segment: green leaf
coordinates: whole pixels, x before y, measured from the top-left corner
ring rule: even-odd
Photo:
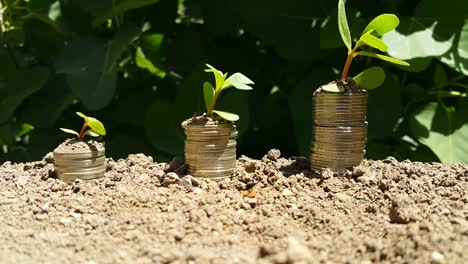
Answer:
[[[61,128],[59,129],[66,133],[72,134],[78,136],[79,136],[79,133],[73,130],[65,128]]]
[[[222,88],[225,89],[230,87],[233,86],[238,89],[243,90],[250,90],[254,89],[248,85],[250,84],[254,84],[254,82],[244,75],[240,73],[235,73],[225,80],[224,84]]]
[[[114,95],[116,87],[118,61],[123,50],[141,33],[139,28],[133,25],[125,25],[116,34],[113,40],[106,42],[99,38],[95,37],[79,37],[70,42],[64,49],[56,62],[56,68],[58,73],[65,73],[67,82],[75,95],[77,95],[86,108],[90,110],[97,110],[102,108],[110,102]]]
[[[147,70],[154,75],[160,78],[164,78],[166,76],[166,72],[160,69],[154,65],[151,61],[147,59],[141,48],[142,47],[138,47],[135,56],[135,61],[137,66],[143,69]]]
[[[26,123],[23,123],[21,126],[20,131],[15,135],[17,139],[18,138],[19,138],[29,133],[33,130],[34,130],[34,126],[30,124]]]
[[[365,34],[359,39],[358,44],[359,46],[359,42],[365,43],[365,44],[369,46],[377,49],[383,52],[386,52],[388,48],[386,44],[380,39],[372,35],[368,34]]]
[[[465,147],[468,145],[468,100],[464,99],[459,101],[461,102],[456,112],[448,112],[440,104],[433,102],[428,104],[410,119],[410,127],[413,134],[419,142],[429,147],[443,163],[468,163],[468,148]]]
[[[117,1],[117,4],[110,9],[95,18],[92,23],[93,27],[97,27],[105,22],[109,19],[123,14],[128,11],[131,10],[143,7],[157,3],[160,0],[120,0],[122,1]]]
[[[433,21],[432,25],[426,26],[422,18],[413,17],[402,20],[402,23],[398,30],[396,30],[382,36],[382,40],[388,45],[388,53],[390,56],[405,60],[424,57],[439,56],[447,52],[452,47],[453,37],[446,39],[441,39],[436,32],[438,25],[437,21]]]
[[[92,117],[88,117],[88,120],[87,125],[96,133],[100,135],[106,135],[106,131],[103,124],[98,120]]]
[[[210,69],[205,69],[205,72],[211,72],[213,73],[215,77],[216,85],[215,90],[221,89],[224,83],[225,77],[225,76],[223,73],[212,66],[208,64],[205,65]]]
[[[404,61],[400,60],[387,56],[379,54],[372,53],[370,52],[360,51],[356,53],[355,52],[355,56],[367,56],[376,58],[393,63],[399,65],[405,66],[409,66],[409,63],[408,63]]]
[[[435,88],[439,89],[444,87],[446,85],[447,81],[447,77],[446,73],[444,69],[440,64],[436,64],[435,69],[434,75],[433,76],[433,80]]]
[[[337,85],[336,83],[331,83],[333,84],[329,84],[321,86],[321,89],[326,90],[324,91],[335,93],[339,93],[344,92],[344,87],[342,86]]]
[[[371,34],[374,33],[378,36],[381,36],[391,31],[396,28],[399,24],[399,20],[397,16],[393,14],[381,14],[372,20],[367,26],[364,30],[362,34],[363,35],[370,32]]]
[[[213,110],[214,114],[215,113],[222,118],[228,121],[234,122],[238,120],[239,120],[239,116],[237,114],[221,111],[217,110]]]
[[[457,71],[465,75],[468,75],[468,19],[464,19],[464,24],[460,31],[455,34],[455,40],[453,46],[444,54],[438,57],[440,61],[444,63]]]
[[[352,41],[350,32],[346,15],[345,5],[344,0],[339,0],[338,7],[338,26],[341,37],[348,50],[352,50]]]
[[[203,88],[204,94],[205,103],[207,111],[208,111],[213,102],[215,91],[214,87],[208,82],[204,82]]]
[[[99,137],[100,135],[92,130],[93,129],[89,129],[85,131],[84,135],[87,135],[93,137]]]
[[[385,73],[382,68],[376,66],[365,70],[353,78],[353,79],[357,84],[359,87],[368,90],[376,88],[383,84],[385,80]]]
[[[82,113],[80,112],[76,112],[77,115],[81,117],[87,121],[88,121],[88,117]]]
[[[0,47],[0,123],[2,123],[12,116],[19,105],[27,98],[42,88],[46,84],[50,71],[45,67],[27,67],[16,65],[12,59],[13,57],[9,55],[6,49]]]

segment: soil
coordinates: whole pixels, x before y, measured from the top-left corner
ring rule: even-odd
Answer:
[[[333,85],[335,85],[341,87],[345,88],[344,89],[343,93],[367,93],[367,91],[363,89],[362,89],[358,86],[357,85],[353,79],[348,77],[346,80],[337,80],[321,86],[317,89],[314,92],[314,96],[317,94],[327,93],[331,93],[321,88],[324,86]]]
[[[63,153],[82,153],[92,151],[98,151],[96,150],[101,149],[104,147],[102,143],[95,141],[91,140],[87,141],[84,141],[76,139],[67,139],[54,150],[54,152]]]
[[[468,263],[468,165],[450,165],[404,161],[399,162],[393,158],[377,161],[366,160],[358,167],[339,175],[327,170],[317,174],[310,171],[307,159],[301,157],[281,158],[279,150],[272,150],[259,161],[243,156],[238,159],[234,177],[218,183],[185,175],[181,158],[176,158],[171,164],[154,163],[152,158],[139,153],[117,161],[108,158],[106,177],[96,180],[75,182],[67,185],[56,178],[50,156],[39,162],[13,164],[7,162],[0,166],[0,263],[282,263]]]
[[[182,128],[190,125],[201,126],[211,126],[229,123],[233,123],[220,118],[216,118],[209,116],[205,113],[202,115],[198,115],[200,116],[195,115],[192,117],[183,121],[181,124]]]

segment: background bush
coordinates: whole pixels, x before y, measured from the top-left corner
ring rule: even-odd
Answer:
[[[67,137],[57,129],[63,127],[78,128],[81,121],[73,112],[82,111],[103,121],[109,132],[105,138],[109,156],[116,158],[139,152],[154,156],[158,160],[166,160],[175,155],[183,155],[183,133],[180,122],[196,113],[203,113],[202,82],[213,77],[203,72],[204,63],[209,63],[224,71],[244,73],[256,82],[252,93],[227,92],[221,100],[220,109],[231,110],[241,115],[238,125],[241,134],[238,153],[260,158],[269,148],[279,148],[287,156],[308,155],[311,130],[311,95],[318,86],[338,78],[346,57],[346,50],[341,41],[337,27],[337,1],[325,0],[158,0],[1,0],[0,95],[0,143],[3,147],[2,160],[38,160]],[[382,13],[396,13],[401,19],[400,27],[383,38],[389,45],[389,54],[412,63],[411,68],[401,68],[367,58],[360,58],[353,63],[350,74],[359,72],[370,65],[383,64],[387,77],[383,87],[370,92],[368,113],[369,129],[367,158],[379,159],[391,155],[401,159],[468,163],[468,101],[466,97],[468,86],[468,2],[464,0],[379,0],[348,0],[347,9],[352,33],[358,35],[373,17]]]

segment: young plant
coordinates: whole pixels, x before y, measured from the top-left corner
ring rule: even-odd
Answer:
[[[341,80],[346,80],[351,63],[354,58],[358,56],[366,56],[376,58],[396,64],[406,66],[410,66],[407,62],[383,55],[367,51],[358,51],[359,48],[366,46],[385,52],[387,51],[387,46],[379,37],[396,28],[399,24],[399,20],[397,16],[393,14],[382,14],[373,19],[366,27],[359,38],[354,47],[352,47],[352,41],[346,15],[344,0],[339,0],[338,7],[338,26],[341,37],[345,45],[348,49],[347,58],[342,73]],[[385,74],[382,68],[378,67],[372,67],[357,75],[353,79],[357,84],[360,87],[364,89],[373,89],[381,85],[385,79]],[[337,85],[328,85],[323,87],[324,90],[331,92],[343,92],[344,88]]]
[[[73,130],[65,128],[61,128],[59,129],[67,133],[76,135],[79,140],[82,140],[84,136],[89,135],[87,136],[97,137],[102,135],[102,136],[106,135],[106,131],[103,124],[98,120],[96,118],[90,117],[87,116],[80,112],[76,112],[76,114],[84,119],[84,122],[82,127],[79,133]],[[90,128],[86,130],[87,126],[88,127]]]
[[[213,72],[215,79],[215,87],[209,82],[205,82],[203,86],[205,103],[206,104],[207,114],[212,117],[213,113],[226,120],[232,122],[236,121],[240,118],[237,114],[216,110],[215,109],[216,103],[221,92],[231,87],[234,87],[240,90],[252,90],[253,88],[248,86],[255,83],[241,73],[235,73],[228,77],[227,78],[227,73],[223,73],[212,66],[208,64],[205,65],[209,68],[204,70],[207,72]]]

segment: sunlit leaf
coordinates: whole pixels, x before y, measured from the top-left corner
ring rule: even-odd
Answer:
[[[467,121],[468,113],[468,101],[465,99],[460,101],[459,109],[454,112],[447,112],[442,105],[435,102],[429,103],[410,119],[410,127],[414,137],[420,142],[430,148],[443,163],[468,163],[468,148],[465,147],[468,145],[468,125]]]
[[[355,56],[367,56],[376,58],[393,63],[399,65],[405,66],[409,66],[409,63],[408,63],[404,61],[400,60],[387,56],[379,54],[372,53],[370,52],[360,51],[356,53],[355,52]]]
[[[106,135],[106,131],[103,124],[98,120],[92,117],[88,117],[88,121],[87,125],[96,133],[100,135]]]
[[[333,84],[329,84],[321,86],[321,89],[327,91],[327,92],[338,93],[344,92],[344,87],[342,86],[337,85],[336,83],[331,83]]]
[[[382,68],[375,66],[377,67],[372,67],[362,72],[353,78],[353,79],[357,84],[360,88],[366,89],[368,90],[376,88],[383,84],[385,80],[385,73]]]
[[[233,86],[238,89],[243,90],[250,90],[254,89],[248,85],[250,84],[254,84],[254,82],[244,75],[240,73],[235,73],[226,79],[224,85],[223,84],[223,89],[229,88],[229,87]]]
[[[93,129],[89,129],[85,131],[84,135],[87,135],[93,137],[99,137],[100,135],[92,130]]]
[[[204,95],[205,103],[207,111],[209,111],[209,107],[212,105],[214,97],[215,91],[214,87],[209,82],[205,82],[203,86]]]
[[[21,127],[20,131],[16,134],[16,138],[19,138],[29,133],[33,130],[34,130],[34,126],[30,124],[26,123],[23,123],[21,126]]]
[[[72,134],[78,136],[79,136],[79,133],[73,130],[65,128],[61,128],[59,129],[66,133]]]
[[[151,61],[147,59],[143,51],[140,47],[138,47],[135,56],[135,61],[137,66],[143,69],[147,70],[151,73],[159,77],[159,78],[163,78],[166,76],[166,72],[160,69],[154,65]]]
[[[88,120],[88,117],[82,113],[80,112],[76,112],[76,114],[86,120]]]
[[[234,122],[238,120],[239,120],[239,116],[237,114],[221,111],[217,110],[213,110],[214,114],[215,113],[222,118],[228,121]]]
[[[366,34],[360,37],[358,44],[359,43],[361,42],[369,46],[377,49],[381,51],[386,52],[388,48],[386,44],[380,39],[374,36],[369,34]]]
[[[220,71],[215,68],[209,64],[206,64],[206,66],[210,69],[205,69],[205,72],[211,72],[213,73],[215,77],[216,85],[215,89],[221,89],[221,88],[223,85],[225,79],[225,75]]]
[[[362,34],[363,35],[364,35],[369,32],[374,33],[378,36],[381,36],[388,32],[389,32],[397,27],[399,23],[399,20],[397,16],[393,14],[382,14],[373,19],[367,26],[364,30]]]
[[[338,7],[338,26],[341,37],[348,50],[352,50],[352,41],[350,32],[347,20],[345,6],[344,0],[339,0]]]

